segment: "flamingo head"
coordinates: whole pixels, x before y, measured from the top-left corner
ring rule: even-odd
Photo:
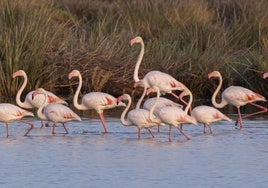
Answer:
[[[17,71],[12,74],[12,78],[14,78],[18,76],[22,76],[27,74],[22,70],[19,70]]]
[[[119,104],[123,102],[121,101],[128,100],[129,99],[129,95],[128,94],[124,94],[120,96],[117,98],[117,104]]]
[[[268,72],[267,72],[263,74],[263,78],[266,79],[268,76]]]
[[[221,75],[219,71],[214,71],[210,73],[209,72],[208,77],[209,79],[213,77],[220,77]]]
[[[192,124],[197,125],[197,121],[194,117],[190,116],[187,115],[185,118],[187,122],[191,123]]]
[[[35,96],[39,94],[45,94],[46,92],[43,88],[39,88],[35,90],[32,94],[32,98],[33,100]]]
[[[138,36],[134,38],[130,41],[130,44],[131,46],[136,43],[142,43],[143,41],[143,39],[139,36]]]
[[[81,75],[79,71],[78,70],[74,70],[68,74],[68,78],[71,79],[72,77],[76,77],[80,75]]]

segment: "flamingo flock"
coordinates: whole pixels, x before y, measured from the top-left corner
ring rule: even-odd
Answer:
[[[130,109],[132,102],[132,98],[129,94],[124,93],[117,98],[107,93],[100,92],[100,91],[88,93],[81,97],[81,102],[78,102],[80,93],[82,86],[82,76],[79,70],[72,70],[68,75],[69,80],[78,77],[78,85],[73,98],[73,102],[74,108],[81,111],[88,110],[95,110],[99,116],[103,129],[103,133],[109,133],[104,114],[104,110],[120,107],[124,107],[120,119],[122,125],[126,127],[131,126],[137,127],[138,140],[140,139],[142,129],[146,129],[153,139],[156,136],[150,128],[158,127],[158,134],[160,131],[160,127],[169,125],[168,139],[170,143],[172,140],[172,127],[177,128],[180,133],[188,140],[192,139],[185,131],[182,125],[189,124],[195,125],[203,123],[203,134],[206,134],[206,127],[208,127],[211,135],[214,134],[211,125],[223,120],[228,121],[233,121],[228,116],[224,114],[219,110],[229,104],[236,107],[238,116],[235,125],[239,124],[241,130],[244,126],[243,119],[258,114],[268,112],[267,108],[255,103],[258,101],[266,101],[264,96],[241,86],[229,86],[222,92],[220,102],[216,101],[217,96],[221,89],[223,83],[220,71],[213,71],[207,74],[209,79],[215,78],[219,80],[218,86],[212,95],[211,101],[213,106],[204,105],[192,107],[193,103],[193,95],[186,85],[177,80],[170,75],[166,73],[158,71],[149,71],[141,80],[138,75],[139,69],[144,55],[145,47],[143,40],[139,35],[130,41],[131,46],[135,44],[141,44],[141,49],[135,67],[133,75],[134,83],[134,88],[139,87],[143,87],[143,92],[134,109]],[[0,121],[6,125],[6,137],[9,137],[9,124],[14,121],[19,121],[31,127],[23,134],[27,136],[34,127],[34,124],[25,119],[26,116],[34,117],[34,113],[28,110],[36,110],[36,115],[41,121],[41,129],[44,121],[53,123],[52,134],[56,134],[57,124],[61,124],[65,131],[64,135],[69,133],[65,123],[72,121],[82,121],[81,117],[74,112],[68,105],[66,101],[52,93],[41,88],[29,92],[26,96],[24,101],[21,101],[21,96],[26,87],[28,80],[27,74],[22,70],[18,70],[12,74],[12,78],[23,77],[23,82],[16,95],[16,105],[8,103],[0,103]],[[261,110],[241,117],[240,107],[246,104],[250,104]],[[170,94],[183,103],[181,104],[177,103],[161,95]],[[156,93],[156,97],[152,97],[144,101],[145,95],[149,96],[152,93]],[[268,71],[262,75],[264,79],[268,78]],[[183,99],[187,96],[190,98],[188,102]],[[175,91],[179,91],[180,95],[176,95]]]

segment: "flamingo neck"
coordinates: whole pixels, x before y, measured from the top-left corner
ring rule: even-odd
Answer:
[[[74,107],[78,109],[79,110],[86,110],[85,106],[82,106],[84,105],[78,103],[78,97],[82,87],[82,77],[80,73],[77,77],[79,78],[79,83],[74,96],[73,101]]]
[[[16,101],[17,105],[23,108],[32,108],[31,106],[27,105],[27,104],[26,102],[22,102],[21,99],[21,95],[26,86],[26,85],[28,81],[28,79],[26,73],[22,73],[24,74],[22,75],[24,79],[23,82],[22,86],[20,88],[17,93],[16,97]]]
[[[129,109],[131,105],[132,100],[131,99],[130,95],[126,94],[128,102],[128,103],[125,109],[122,113],[120,118],[121,122],[124,126],[127,126],[131,125],[131,122],[127,121],[125,117],[127,112]]]
[[[189,91],[189,101],[185,109],[184,108],[184,112],[188,114],[188,112],[191,107],[193,100],[193,96],[191,91]]]
[[[136,108],[134,109],[140,109],[141,104],[146,94],[147,89],[148,88],[144,87],[144,91],[143,91],[142,95],[138,101],[136,105]]]
[[[49,103],[48,101],[48,97],[47,92],[46,92],[41,93],[45,96],[45,99],[42,105],[38,108],[37,112],[37,116],[42,120],[47,120],[46,116],[44,114],[44,110],[45,106]]]
[[[216,89],[213,94],[212,99],[212,104],[217,108],[222,108],[228,104],[222,99],[220,103],[217,103],[216,101],[216,97],[220,90],[222,86],[223,80],[222,82],[222,77],[221,75],[217,76],[219,77],[219,83]]]
[[[154,119],[156,118],[153,118],[153,115],[156,107],[159,99],[160,97],[160,91],[158,87],[157,88],[157,95],[154,103],[150,110],[149,115],[149,119],[153,120]]]
[[[145,49],[144,44],[141,40],[140,45],[141,43],[141,48],[140,53],[138,57],[138,59],[135,66],[133,78],[135,82],[138,82],[140,80],[138,76],[138,73],[140,65],[144,55],[144,47]]]

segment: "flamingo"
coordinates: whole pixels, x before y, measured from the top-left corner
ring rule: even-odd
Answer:
[[[122,113],[120,118],[121,122],[124,126],[136,126],[138,129],[138,137],[140,140],[141,134],[141,129],[144,128],[148,130],[148,131],[154,139],[154,135],[151,131],[150,128],[154,126],[158,125],[161,123],[153,114],[155,108],[157,103],[157,100],[155,100],[155,102],[150,111],[145,109],[137,108],[130,110],[128,113],[128,111],[131,105],[132,100],[129,94],[124,94],[117,98],[120,103],[122,100],[126,100],[129,102],[128,103],[125,109]],[[157,94],[158,99],[160,95],[160,91],[158,89]],[[126,116],[127,113],[127,117]]]
[[[15,105],[8,103],[0,103],[0,122],[2,122],[6,124],[6,137],[10,136],[9,135],[9,123],[15,121],[17,121],[16,120],[29,125],[30,127],[24,135],[25,136],[27,136],[29,132],[33,129],[34,125],[27,121],[21,119],[26,116],[32,116],[33,118],[34,114],[33,113],[25,110]]]
[[[212,99],[212,104],[217,108],[222,108],[228,104],[230,104],[236,107],[237,108],[238,116],[238,120],[236,120],[240,122],[240,128],[244,127],[243,126],[241,113],[240,111],[240,107],[245,105],[249,103],[250,104],[259,108],[262,109],[261,111],[246,115],[244,117],[249,117],[256,114],[267,112],[267,108],[264,107],[260,105],[255,104],[254,102],[259,101],[266,101],[264,97],[265,96],[263,96],[248,89],[240,86],[230,86],[223,91],[222,95],[222,99],[220,103],[216,103],[216,97],[222,85],[222,77],[219,71],[214,71],[210,73],[209,72],[208,77],[209,79],[214,77],[219,78],[219,82],[218,86],[213,94]]]
[[[263,78],[266,79],[268,76],[268,72],[267,72],[263,74]]]
[[[213,107],[205,105],[200,105],[202,106],[197,106],[192,109],[191,112],[191,116],[193,116],[197,121],[198,122],[203,124],[204,126],[203,132],[205,135],[206,131],[206,126],[208,126],[210,131],[210,134],[214,134],[213,133],[211,126],[211,123],[223,120],[231,121],[232,120],[217,109]],[[184,90],[180,95],[181,101],[183,97],[189,95],[189,90]],[[187,104],[185,101],[184,102]]]
[[[32,97],[34,98],[40,94],[44,95],[45,96],[45,100],[42,105],[38,108],[37,114],[40,116],[44,116],[42,118],[50,121],[53,122],[52,134],[55,134],[55,131],[56,123],[62,123],[63,127],[65,130],[66,134],[68,134],[68,131],[65,125],[66,122],[74,120],[79,121],[81,121],[81,118],[68,107],[65,105],[57,103],[48,103],[48,95],[46,91],[42,88],[38,88],[32,93]]]
[[[24,78],[23,84],[22,85],[18,91],[16,97],[16,103],[21,107],[27,109],[39,108],[43,104],[45,99],[44,95],[37,95],[33,100],[32,98],[32,94],[34,91],[29,92],[26,96],[24,102],[21,101],[21,95],[26,86],[28,79],[27,75],[24,70],[19,70],[15,72],[12,75],[13,78],[20,76]],[[54,94],[48,91],[46,91],[48,95],[48,99],[49,103],[59,103],[68,105],[66,104],[68,103]],[[43,119],[41,119],[41,129],[43,126]]]
[[[176,106],[165,106],[158,109],[154,111],[155,116],[160,119],[161,123],[168,124],[169,126],[169,140],[171,143],[172,139],[172,126],[177,127],[177,128],[182,135],[188,140],[192,139],[182,130],[182,129],[179,125],[186,123],[197,124],[197,122],[195,118],[189,115],[188,116],[188,111],[191,106],[193,99],[191,92],[188,94],[190,95],[190,99],[188,104],[184,110],[181,109],[183,108]],[[148,93],[153,92],[153,90],[149,89]]]
[[[74,77],[78,77],[79,79],[79,83],[73,99],[74,107],[79,110],[85,110],[94,109],[98,113],[104,129],[104,132],[107,133],[108,131],[103,111],[107,109],[110,109],[121,106],[125,106],[125,104],[121,102],[117,104],[117,98],[116,98],[109,94],[101,92],[90,92],[83,96],[81,104],[78,103],[78,96],[82,86],[82,77],[79,71],[77,70],[73,70],[70,74],[69,72],[68,78],[70,79]]]
[[[141,44],[141,50],[137,61],[135,66],[133,78],[135,82],[134,84],[134,88],[138,87],[139,86],[144,88],[144,90],[148,90],[146,89],[150,87],[156,86],[158,87],[161,93],[169,93],[171,94],[178,99],[179,97],[172,91],[177,90],[183,91],[186,87],[184,84],[178,81],[170,75],[166,73],[158,71],[151,71],[146,74],[142,80],[139,79],[138,74],[139,68],[144,55],[144,44],[143,39],[139,36],[137,36],[130,41],[130,45],[132,46],[133,44],[137,43]]]

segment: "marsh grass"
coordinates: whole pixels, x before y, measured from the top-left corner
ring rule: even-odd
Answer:
[[[78,69],[83,75],[83,86],[82,93],[93,91],[103,91],[119,96],[123,91],[139,97],[141,90],[133,90],[133,71],[140,50],[140,46],[129,47],[129,40],[138,35],[143,37],[145,44],[145,55],[138,74],[142,77],[150,70],[158,70],[166,72],[183,82],[193,91],[195,98],[210,98],[216,86],[216,81],[208,81],[207,74],[213,70],[220,70],[224,78],[224,87],[231,85],[241,85],[268,96],[267,81],[263,80],[261,76],[263,72],[268,70],[268,24],[268,1],[241,0],[233,1],[203,0],[199,1],[195,0],[184,1],[178,0],[166,1],[162,0],[150,1],[135,0],[131,1],[119,0],[115,1],[103,0],[99,1],[69,0],[40,1],[34,0],[16,0],[12,1],[4,0],[1,3],[0,23],[1,39],[0,55],[1,67],[1,88],[0,92],[2,96],[14,96],[19,85],[19,80],[13,81],[10,77],[11,73],[18,69],[24,69],[30,77],[29,89],[41,86],[63,95],[70,95],[76,87],[77,80],[68,81],[67,74],[73,69]]]

